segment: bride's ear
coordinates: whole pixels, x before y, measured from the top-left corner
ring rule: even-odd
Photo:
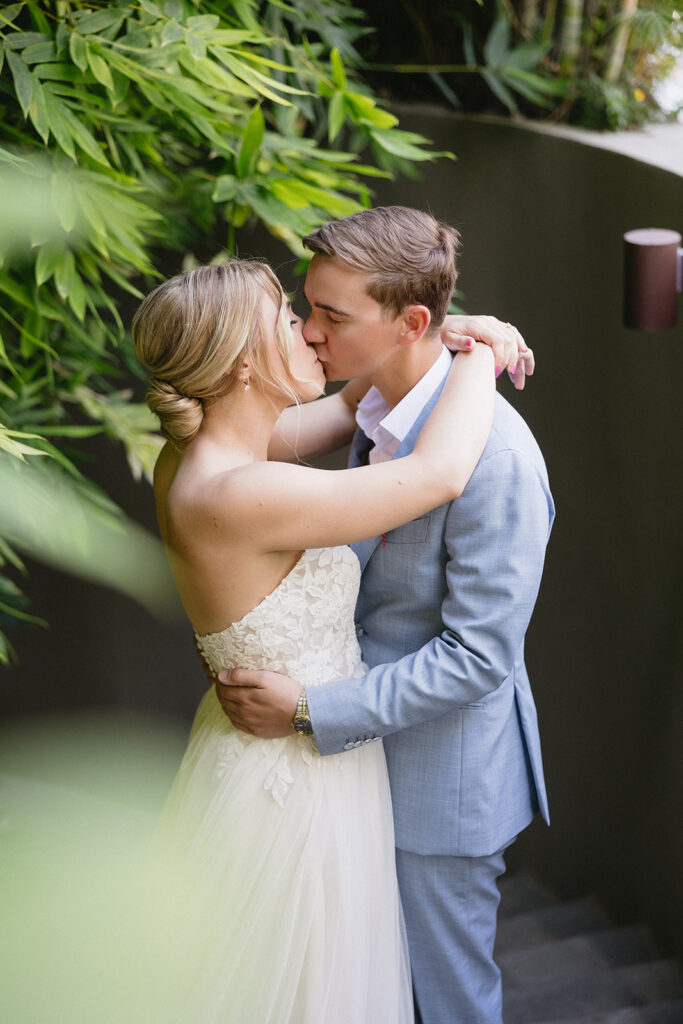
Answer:
[[[413,343],[423,337],[429,326],[431,321],[431,314],[429,310],[426,306],[417,304],[406,307],[401,315],[402,321],[399,344],[408,345]]]
[[[250,361],[246,358],[242,360],[242,364],[238,372],[237,379],[245,391],[249,391],[250,387],[252,375],[252,369]]]

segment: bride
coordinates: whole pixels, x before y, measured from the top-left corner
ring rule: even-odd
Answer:
[[[483,449],[492,422],[495,366],[490,348],[481,345],[455,359],[442,395],[409,456],[372,466],[339,471],[318,470],[294,462],[345,443],[353,429],[356,404],[367,388],[360,380],[319,401],[325,386],[324,372],[273,272],[262,262],[232,261],[186,272],[162,284],[144,300],[134,319],[133,335],[139,357],[152,376],[147,397],[168,439],[155,468],[154,487],[159,525],[179,593],[201,652],[214,672],[233,667],[269,668],[292,675],[309,687],[363,673],[353,622],[360,567],[348,544],[399,526],[460,495]],[[395,873],[392,813],[382,745],[378,740],[337,756],[319,757],[312,736],[296,731],[284,739],[257,739],[233,728],[211,687],[202,700],[164,815],[162,833],[167,847],[181,850],[190,870],[199,927],[196,970],[177,1019],[198,1024],[375,1024],[408,1024],[414,1019],[410,975]]]

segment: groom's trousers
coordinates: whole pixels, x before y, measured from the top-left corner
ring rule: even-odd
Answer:
[[[416,1024],[502,1024],[502,992],[500,972],[493,959],[497,912],[500,896],[495,880],[505,871],[504,849],[485,857],[429,856],[396,849],[397,871],[406,924],[416,1007]]]

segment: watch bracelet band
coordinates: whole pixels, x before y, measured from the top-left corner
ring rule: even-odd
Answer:
[[[306,692],[305,688],[302,687],[297,703],[296,710],[291,724],[295,731],[305,734],[312,734],[313,730],[308,707]]]

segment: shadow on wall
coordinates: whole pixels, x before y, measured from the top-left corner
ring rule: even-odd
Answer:
[[[683,899],[680,866],[683,855],[683,685],[681,660],[683,463],[677,348],[683,327],[660,334],[639,334],[621,328],[621,237],[627,229],[649,226],[683,228],[681,178],[624,156],[511,124],[461,119],[448,114],[403,109],[401,126],[428,134],[440,148],[456,151],[459,160],[426,167],[422,180],[378,184],[376,204],[400,203],[427,209],[461,229],[464,243],[459,284],[467,310],[495,314],[518,325],[537,354],[538,374],[521,396],[504,384],[504,392],[530,424],[545,454],[558,511],[541,592],[528,637],[528,664],[539,710],[553,820],[550,831],[537,822],[519,839],[510,856],[511,866],[524,864],[565,898],[595,889],[619,921],[644,920],[654,926],[662,948],[683,950]],[[2,673],[0,710],[12,715],[76,708],[127,708],[188,721],[205,684],[193,651],[190,627],[165,628],[121,597],[37,567],[29,582],[37,613],[51,620],[52,630],[14,635],[22,665]],[[133,519],[155,529],[150,489],[130,481],[122,455],[94,442],[95,474]],[[240,253],[268,257],[290,287],[293,257],[268,236],[242,234]]]

